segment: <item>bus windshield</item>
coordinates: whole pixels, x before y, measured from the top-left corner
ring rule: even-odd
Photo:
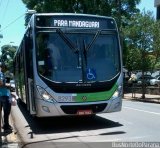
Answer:
[[[117,75],[120,71],[120,59],[118,41],[116,33],[109,33],[101,31],[101,33],[89,32],[64,32],[60,31],[52,32],[47,32],[39,31],[36,36],[37,48],[37,69],[39,74],[44,77],[52,81],[59,82],[89,82],[104,81],[108,81]]]

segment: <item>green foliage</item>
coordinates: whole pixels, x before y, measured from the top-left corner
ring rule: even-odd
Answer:
[[[160,64],[157,64],[160,54],[160,46],[159,48],[160,40],[160,23],[154,19],[151,12],[145,12],[145,11],[142,13],[136,13],[136,14],[132,16],[130,20],[128,20],[128,25],[124,27],[121,28],[123,33],[125,37],[125,41],[127,48],[127,54],[125,58],[126,59],[125,63],[127,68],[131,71],[136,70],[141,70],[142,72],[142,98],[145,98],[145,91],[144,72],[149,70],[153,70],[156,64],[157,68]],[[125,22],[127,19],[125,20],[124,18]]]
[[[1,62],[6,65],[8,69],[12,71],[13,69],[13,60],[17,47],[15,46],[8,45],[4,45],[3,47],[2,45],[1,52],[1,56],[0,54],[1,60]]]
[[[136,7],[136,5],[140,3],[140,0],[133,0],[135,1],[127,0],[22,0],[22,1],[26,6],[29,9],[31,9],[35,10],[39,13],[57,13],[55,12],[64,13],[78,13],[91,14],[108,16],[112,16],[117,20],[118,24],[118,26],[121,26],[121,17],[124,16],[127,18],[129,18],[135,13],[139,11]],[[28,22],[28,17],[26,17],[26,25]]]
[[[157,62],[155,66],[157,68],[155,69],[160,69],[160,59],[159,62]]]
[[[160,63],[160,57],[159,59],[160,55],[160,20],[156,21],[153,25],[152,33],[153,35],[153,42],[154,40],[153,44],[153,48],[154,50],[152,54],[155,56],[155,60],[153,64],[153,68],[158,69],[160,69],[160,65],[159,67]]]
[[[127,51],[127,55],[126,62],[127,60],[126,65],[126,66],[129,71],[138,70],[140,69],[141,61],[140,51],[137,49],[131,49]]]
[[[92,13],[96,14],[102,12],[102,11],[105,12],[110,11],[107,9],[108,4],[107,1],[97,0],[63,0],[42,0],[44,1],[38,0],[22,0],[25,5],[26,3],[27,8],[29,9],[33,9],[40,13],[51,12],[62,12],[68,13],[66,12],[75,13],[89,13],[87,12],[94,14]]]
[[[138,70],[146,71],[150,69],[152,69],[153,64],[155,60],[155,58],[151,58],[151,56],[148,56],[155,52],[155,42],[154,38],[155,35],[153,31],[154,30],[158,28],[155,28],[156,21],[154,19],[151,12],[147,12],[146,14],[145,10],[143,13],[136,13],[136,14],[132,16],[130,20],[128,20],[128,25],[122,28],[123,33],[125,37],[125,40],[127,48],[127,57],[125,62],[128,69],[131,70],[135,70],[140,69]],[[134,64],[132,63],[138,63],[136,64],[132,65]],[[159,51],[160,51],[160,50],[156,49]]]

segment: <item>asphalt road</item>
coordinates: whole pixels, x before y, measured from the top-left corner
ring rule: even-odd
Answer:
[[[16,129],[21,141],[21,146],[27,148],[41,148],[48,147],[65,148],[72,148],[76,147],[85,148],[97,148],[105,147],[109,144],[108,148],[114,143],[107,143],[110,142],[160,142],[160,104],[148,103],[132,101],[127,100],[123,100],[123,107],[121,112],[105,114],[98,114],[95,118],[75,117],[62,117],[46,118],[38,119],[31,117],[21,104],[12,108],[12,115]]]

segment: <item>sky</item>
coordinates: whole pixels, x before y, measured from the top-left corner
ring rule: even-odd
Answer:
[[[20,43],[22,39],[23,35],[25,31],[25,25],[24,27],[25,21],[24,19],[27,9],[23,3],[22,0],[0,0],[0,26],[1,24],[0,32],[3,36],[2,40],[1,38],[0,41],[0,47],[7,44],[18,46],[19,46]],[[153,11],[153,15],[154,15],[156,19],[156,9],[154,6],[154,0],[141,0],[141,4],[138,6],[137,6],[142,12],[144,8],[146,12],[147,10]]]
[[[1,29],[0,34],[4,35],[2,39],[0,39],[0,47],[6,44],[9,44],[19,46],[20,43],[24,33],[25,29],[24,23],[25,23],[24,19],[25,15],[25,13],[27,10],[27,9],[24,4],[23,4],[21,0],[0,0],[0,24],[1,26],[0,31]]]
[[[141,0],[141,3],[136,7],[139,8],[142,12],[143,10],[148,11],[148,10],[153,12],[154,17],[156,18],[156,7],[154,7],[154,0]]]

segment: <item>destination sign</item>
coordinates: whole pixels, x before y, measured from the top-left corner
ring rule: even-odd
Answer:
[[[71,28],[80,28],[97,29],[114,29],[116,28],[114,20],[110,18],[105,17],[82,15],[78,15],[74,14],[76,15],[51,15],[53,16],[47,15],[37,15],[36,18],[36,26],[39,27],[51,27],[62,28],[66,27]]]
[[[73,27],[78,28],[76,27],[81,28],[99,28],[99,22],[97,21],[84,21],[70,20],[54,20],[53,23],[54,21],[53,25],[56,27]]]

